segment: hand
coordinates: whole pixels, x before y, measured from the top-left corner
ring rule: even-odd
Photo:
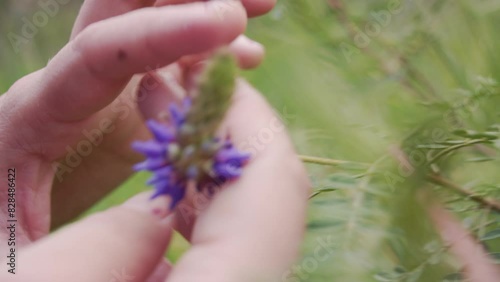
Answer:
[[[156,2],[137,0],[124,1],[118,0],[106,1],[86,0],[76,21],[70,42],[49,62],[48,66],[19,80],[8,92],[0,97],[0,127],[5,137],[0,143],[3,158],[2,169],[6,166],[17,167],[21,176],[18,185],[31,192],[18,195],[19,208],[24,209],[19,214],[24,222],[30,222],[30,233],[24,236],[31,241],[48,233],[52,200],[52,226],[56,227],[72,219],[117,186],[131,174],[131,165],[139,161],[141,156],[132,152],[130,148],[131,141],[144,138],[148,134],[136,104],[137,82],[141,79],[140,74],[131,79],[134,74],[152,72],[156,68],[169,65],[160,77],[174,77],[190,68],[188,55],[210,52],[213,48],[230,43],[237,38],[230,46],[240,60],[240,64],[247,67],[258,64],[262,56],[262,48],[255,44],[250,44],[241,36],[246,24],[245,10],[235,1],[216,1],[157,7],[173,1]],[[243,1],[250,15],[261,13],[272,7],[272,1],[264,0]],[[159,79],[148,84],[161,84]]]
[[[51,219],[56,226],[69,220],[116,186],[130,174],[130,165],[140,159],[129,151],[129,141],[147,136],[139,109],[145,114],[155,113],[154,105],[160,105],[172,96],[156,95],[164,90],[171,95],[175,86],[182,89],[189,86],[189,82],[184,83],[185,73],[192,73],[200,56],[218,46],[228,44],[239,36],[244,29],[246,21],[245,10],[236,2],[212,2],[138,9],[153,4],[158,6],[179,1],[110,1],[104,4],[96,0],[86,0],[75,26],[72,39],[45,68],[21,79],[0,99],[0,127],[5,136],[0,142],[0,154],[4,157],[0,167],[6,176],[8,168],[15,167],[17,171],[16,212],[16,247],[23,247],[18,255],[20,263],[18,276],[1,272],[0,277],[7,275],[9,281],[111,281],[120,281],[116,275],[126,275],[130,281],[143,281],[149,277],[155,281],[163,281],[167,275],[167,265],[162,259],[171,227],[175,228],[191,240],[193,246],[172,272],[168,281],[243,281],[247,278],[254,282],[256,272],[275,280],[293,259],[300,241],[303,226],[307,181],[303,170],[284,131],[276,132],[265,146],[260,147],[240,180],[220,192],[209,205],[198,206],[196,195],[189,197],[184,205],[194,208],[194,213],[187,217],[181,213],[167,217],[165,198],[149,203],[143,195],[125,205],[91,217],[38,241],[48,233]],[[235,143],[239,144],[268,127],[281,128],[274,114],[257,92],[240,81],[235,100],[223,129],[229,131]],[[258,64],[263,51],[254,44],[247,44],[241,37],[230,45],[244,68]],[[68,148],[84,152],[78,165],[55,177],[54,164],[65,158]],[[247,0],[242,2],[250,15],[258,14],[271,7],[272,1]],[[137,88],[152,95],[137,105],[130,98]],[[7,208],[7,193],[0,193],[0,205]],[[7,242],[8,230],[0,231],[0,242]],[[131,80],[132,74],[149,72],[148,76]],[[0,219],[7,221],[6,208],[1,208]],[[152,70],[162,66],[168,66],[160,75]],[[151,78],[171,77],[155,80],[157,86],[151,87]],[[103,137],[99,143],[99,133],[87,139],[97,129]],[[7,246],[2,244],[0,251],[5,255]]]
[[[10,277],[2,271],[0,278],[7,277],[12,281],[128,281],[167,281],[171,282],[208,281],[278,281],[296,256],[302,238],[308,183],[302,166],[295,156],[293,149],[279,121],[261,96],[245,82],[239,82],[237,93],[222,130],[230,133],[235,144],[244,144],[249,137],[256,136],[264,129],[275,130],[272,140],[255,153],[240,179],[220,190],[209,204],[203,194],[194,194],[178,206],[179,211],[175,216],[168,213],[169,199],[164,196],[149,202],[149,193],[138,195],[123,205],[84,219],[24,248],[19,254],[19,274]],[[169,242],[172,227],[188,237],[192,246],[173,269],[162,257]],[[248,116],[252,116],[252,122],[248,122]],[[187,214],[181,211],[195,211]]]

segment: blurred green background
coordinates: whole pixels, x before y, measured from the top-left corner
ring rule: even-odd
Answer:
[[[425,175],[433,173],[456,184],[464,191],[482,198],[500,200],[500,182],[498,153],[499,109],[500,97],[497,83],[500,79],[500,0],[373,0],[369,1],[311,0],[280,0],[274,10],[267,16],[251,20],[247,34],[267,47],[267,58],[259,69],[243,73],[268,99],[285,120],[300,154],[349,161],[336,166],[308,164],[308,169],[316,191],[326,191],[311,199],[307,235],[303,245],[303,255],[282,281],[304,281],[461,281],[461,265],[447,253],[448,247],[439,240],[429,223],[425,213],[415,200],[415,192],[425,186],[447,203],[448,208],[457,214],[493,256],[500,260],[500,223],[498,210],[481,205],[449,187],[427,181]],[[74,0],[63,6],[58,13],[16,52],[8,35],[12,33],[20,34],[24,18],[29,19],[40,9],[35,1],[11,1],[0,1],[0,92],[5,92],[13,82],[28,73],[43,67],[68,40],[71,26],[82,1]],[[138,174],[92,208],[90,213],[118,204],[144,188],[145,175]],[[395,161],[394,152],[399,150],[407,154],[415,168],[414,173],[407,173]],[[189,245],[178,236],[167,256],[175,261]],[[444,150],[451,152],[431,165],[424,159]],[[327,258],[318,258],[315,252],[319,245],[331,252]],[[477,145],[468,145],[469,140],[479,140]]]

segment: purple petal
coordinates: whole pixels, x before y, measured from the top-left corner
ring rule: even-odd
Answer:
[[[148,159],[144,161],[133,166],[133,169],[137,171],[144,170],[155,170],[162,167],[166,164],[164,159],[162,158],[148,158]]]
[[[159,175],[153,175],[152,177],[147,180],[146,185],[155,185],[166,180],[168,180],[170,179]]]
[[[153,185],[158,183],[162,181],[170,180],[172,175],[173,168],[171,166],[167,166],[153,171],[154,175],[145,183],[148,185]]]
[[[225,163],[221,163],[223,164],[215,164],[214,167],[215,173],[219,176],[230,179],[236,178],[240,176],[242,172],[242,169],[233,165]]]
[[[154,174],[162,177],[166,177],[170,176],[170,175],[173,171],[173,167],[169,165],[164,167],[163,167],[153,171]]]
[[[229,148],[231,149],[226,149],[218,150],[220,151],[216,154],[215,159],[218,162],[235,162],[241,165],[245,162],[250,158],[250,154],[241,152],[234,148]]]
[[[223,145],[223,149],[229,149],[233,148],[233,144],[232,143],[229,139],[228,137],[224,142]]]
[[[182,104],[183,108],[185,113],[187,113],[190,109],[192,105],[192,101],[190,97],[188,96],[187,96],[183,99]]]
[[[173,131],[167,126],[166,125],[156,121],[156,120],[151,119],[146,122],[146,123],[148,127],[154,136],[156,140],[160,141],[161,142],[170,142],[174,140],[175,140],[175,135]]]
[[[185,194],[185,185],[179,184],[172,185],[170,181],[162,181],[164,182],[160,182],[155,185],[155,191],[151,197],[151,199],[153,199],[161,195],[163,195],[170,196],[172,201],[170,205],[170,209],[174,209],[179,202],[184,198]]]
[[[139,152],[147,156],[152,157],[157,157],[165,154],[166,148],[165,150],[165,146],[153,140],[149,140],[151,141],[136,141],[132,143],[132,147],[134,150]]]
[[[169,105],[169,110],[173,121],[176,126],[179,126],[184,122],[185,116],[181,109],[175,104],[173,104],[173,103]]]
[[[170,205],[170,208],[171,210],[175,208],[180,201],[184,198],[186,190],[184,185],[183,185],[177,184],[179,185],[174,185],[170,186],[170,188],[168,192],[168,195],[170,195],[172,199],[172,201]]]
[[[163,181],[159,181],[155,183],[155,191],[151,197],[151,199],[153,199],[161,195],[165,195],[168,194],[168,190],[171,185],[170,183],[171,183],[170,179],[164,179]]]

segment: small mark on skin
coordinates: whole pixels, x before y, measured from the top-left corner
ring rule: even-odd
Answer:
[[[152,214],[158,218],[162,219],[164,217],[165,213],[163,209],[159,208],[155,208],[152,210]]]
[[[124,50],[120,49],[117,54],[118,59],[119,61],[123,61],[126,60],[128,55],[127,54]]]

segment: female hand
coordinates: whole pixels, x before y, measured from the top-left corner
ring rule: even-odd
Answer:
[[[51,219],[55,227],[69,220],[119,184],[131,173],[130,165],[140,159],[129,151],[130,141],[148,136],[143,124],[143,116],[155,114],[157,105],[163,105],[178,91],[191,85],[185,78],[191,77],[201,53],[209,52],[218,46],[229,44],[244,68],[259,64],[263,49],[241,38],[236,39],[244,30],[246,22],[245,10],[238,1],[215,1],[164,6],[178,1],[107,1],[87,0],[77,20],[71,41],[51,60],[47,67],[21,79],[0,99],[0,128],[4,136],[0,142],[0,153],[3,157],[0,167],[6,176],[9,168],[16,168],[16,190],[14,198],[5,193],[0,193],[1,219],[7,223],[9,197],[16,200],[15,255],[15,275],[2,270],[0,277],[2,281],[144,281],[165,281],[169,267],[162,257],[168,242],[171,228],[177,229],[190,240],[193,246],[168,277],[169,281],[245,281],[276,280],[295,256],[301,238],[308,184],[302,167],[279,121],[262,97],[244,82],[240,82],[223,130],[228,131],[236,144],[244,145],[266,128],[274,130],[273,138],[258,147],[242,178],[219,192],[210,204],[191,194],[175,216],[167,214],[168,200],[164,196],[150,203],[143,194],[124,205],[90,217],[48,236]],[[242,2],[249,15],[261,14],[274,4],[266,0],[248,0]],[[11,231],[5,228],[0,233],[0,242],[7,242]],[[9,255],[12,248],[5,243],[0,246],[1,253]],[[134,96],[137,91],[147,94],[137,105]],[[133,74],[148,72],[147,76],[131,80]],[[159,74],[154,69],[166,66]],[[4,266],[11,261],[4,258]]]

